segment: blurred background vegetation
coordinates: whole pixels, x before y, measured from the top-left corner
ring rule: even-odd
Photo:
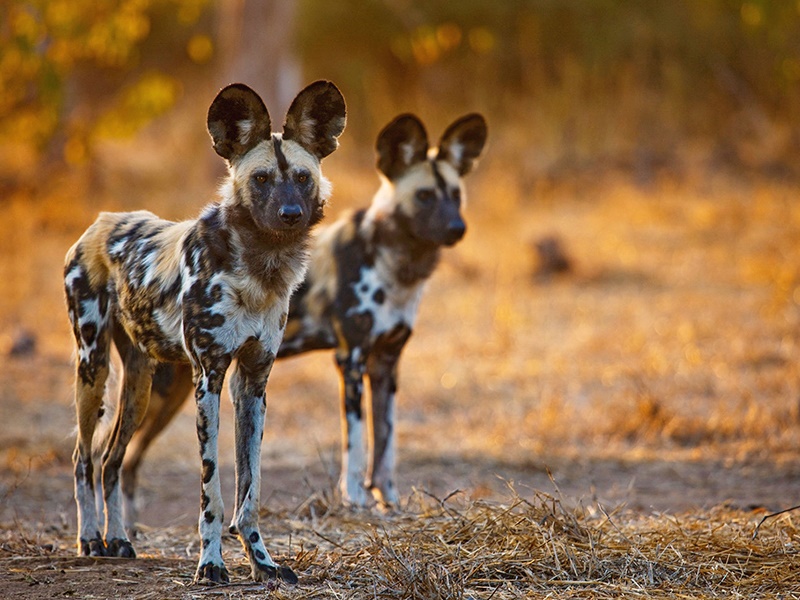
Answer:
[[[524,186],[537,180],[620,169],[645,182],[663,172],[680,174],[697,166],[785,178],[800,174],[800,0],[463,0],[459,2],[391,0],[1,0],[0,45],[0,192],[39,181],[43,169],[90,167],[107,143],[130,139],[149,127],[151,135],[207,146],[200,124],[216,89],[234,80],[244,81],[265,95],[276,129],[290,99],[302,85],[316,78],[331,78],[344,91],[349,110],[348,135],[370,165],[372,140],[380,127],[398,111],[415,111],[438,128],[463,112],[479,110],[489,117],[493,157],[511,167]],[[174,126],[184,114],[186,127]]]

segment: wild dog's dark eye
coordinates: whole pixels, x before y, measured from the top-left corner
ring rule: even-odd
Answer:
[[[267,175],[263,174],[256,174],[255,176],[254,174],[254,179],[260,184],[265,184],[268,180],[268,179]]]
[[[301,184],[306,182],[309,178],[308,174],[304,172],[301,172],[296,175],[296,181]]]
[[[425,188],[417,191],[415,196],[417,201],[424,205],[432,203],[435,199],[435,193],[433,190]]]

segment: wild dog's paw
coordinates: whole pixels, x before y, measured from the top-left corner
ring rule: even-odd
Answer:
[[[126,558],[136,558],[136,553],[131,542],[129,540],[120,538],[115,538],[107,542],[107,556]]]
[[[278,574],[277,567],[256,562],[251,565],[251,576],[254,581],[265,582],[276,579]]]
[[[288,567],[284,566],[280,566],[278,569],[278,577],[282,580],[288,584],[294,585],[298,583],[298,578],[294,571]]]
[[[359,488],[351,491],[349,493],[343,494],[342,499],[344,506],[355,509],[366,508],[371,502],[371,498],[363,488]]]
[[[255,563],[252,568],[252,578],[256,581],[266,582],[278,579],[288,584],[293,585],[298,584],[298,578],[291,568],[284,566],[273,566],[260,563]]]
[[[393,485],[388,485],[386,486],[369,488],[372,496],[379,508],[383,510],[391,510],[397,507],[399,503],[399,497]]]
[[[216,564],[211,562],[207,562],[198,566],[194,580],[195,583],[206,584],[226,584],[230,582],[229,574],[224,564]]]
[[[80,539],[78,543],[78,556],[84,556],[101,557],[107,555],[106,548],[104,543],[98,532],[96,537],[90,540]]]

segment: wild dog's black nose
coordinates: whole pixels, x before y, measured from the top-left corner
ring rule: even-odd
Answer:
[[[448,223],[445,236],[445,243],[448,245],[456,244],[464,235],[466,230],[466,226],[463,220],[459,218],[460,219],[455,219]]]
[[[301,218],[303,214],[303,211],[301,206],[297,204],[292,204],[288,205],[285,205],[280,208],[278,214],[279,218],[287,225],[295,225]]]

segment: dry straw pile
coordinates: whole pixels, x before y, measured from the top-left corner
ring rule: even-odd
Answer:
[[[540,597],[545,598],[789,598],[800,597],[800,565],[798,532],[789,514],[767,521],[754,536],[763,512],[722,508],[676,516],[661,514],[645,516],[620,509],[610,513],[599,506],[569,508],[557,497],[537,492],[530,500],[515,493],[508,504],[462,501],[457,496],[440,501],[420,493],[412,502],[416,506],[403,513],[378,518],[364,514],[348,516],[335,509],[320,517],[316,513],[320,506],[308,506],[302,522],[295,523],[314,549],[304,549],[296,555],[296,566],[307,575],[300,590],[284,590],[290,598],[376,598],[461,600],[470,598],[495,599]]]
[[[0,575],[7,593],[37,600],[77,595],[88,598],[193,599],[365,599],[498,600],[524,598],[800,598],[800,542],[792,511],[764,521],[765,512],[722,507],[678,515],[644,514],[620,508],[609,512],[596,503],[569,507],[564,499],[538,492],[527,498],[514,492],[507,503],[472,501],[457,493],[440,500],[418,491],[403,510],[384,516],[371,511],[353,512],[317,493],[296,510],[261,515],[265,534],[278,559],[291,566],[302,576],[298,586],[256,584],[248,580],[249,570],[234,536],[225,538],[226,553],[234,584],[208,587],[192,584],[196,552],[196,532],[190,526],[142,530],[138,540],[139,556],[136,560],[74,558],[70,528],[38,526],[26,532],[20,527],[0,534]]]

